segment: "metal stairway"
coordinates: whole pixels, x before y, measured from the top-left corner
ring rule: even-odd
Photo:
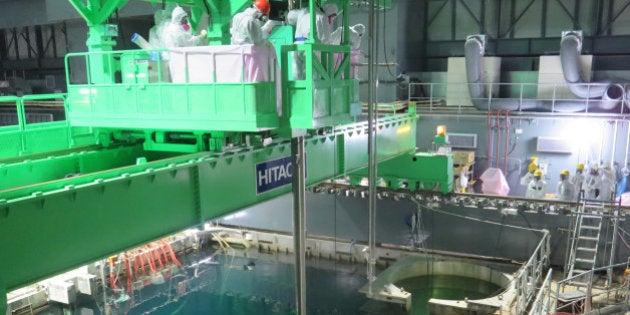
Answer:
[[[598,245],[600,241],[602,226],[604,205],[600,203],[591,203],[582,201],[578,209],[572,236],[571,251],[567,265],[566,270],[568,270],[567,278],[572,278],[578,275],[594,269],[596,266],[598,255]],[[585,284],[587,281],[572,281],[576,285]]]

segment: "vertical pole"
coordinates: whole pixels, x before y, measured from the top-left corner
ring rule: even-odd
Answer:
[[[457,28],[456,29],[457,23],[457,0],[452,0],[451,3],[451,40],[455,41],[457,33],[456,32]]]
[[[0,61],[4,61],[8,59],[8,50],[6,38],[6,30],[2,29],[4,30],[0,30]]]
[[[377,176],[376,171],[376,130],[375,99],[376,90],[375,79],[375,63],[378,61],[374,59],[376,52],[376,43],[375,12],[375,0],[370,0],[369,19],[369,46],[368,75],[369,79],[368,90],[369,97],[368,102],[368,175],[369,179],[368,196],[368,206],[369,220],[368,234],[369,251],[367,271],[367,275],[369,283],[368,292],[368,297],[374,296],[373,287],[375,277],[376,251],[375,239],[376,213],[376,180]]]
[[[580,17],[580,9],[581,3],[580,5],[580,0],[576,0],[574,5],[573,20],[573,29],[580,29],[579,19]],[[591,33],[592,35],[592,30]]]
[[[608,4],[607,17],[606,30],[606,34],[604,35],[612,35],[612,31],[613,27],[614,19],[613,15],[614,11],[614,2],[613,0],[609,0]]]
[[[502,33],[501,32],[501,16],[502,10],[501,5],[503,0],[498,0],[496,4],[495,10],[496,26],[496,40],[500,39]],[[495,55],[497,52],[497,48],[498,44],[493,46],[495,46]]]
[[[542,5],[541,24],[541,30],[540,35],[541,33],[541,38],[545,38],[546,36],[547,23],[548,7],[548,0],[543,0]]]
[[[612,212],[612,216],[611,220],[613,225],[613,232],[611,244],[611,248],[609,262],[609,267],[615,263],[615,255],[617,246],[619,229],[619,218],[620,202],[613,207],[615,203],[611,203]],[[613,270],[611,266],[607,269],[607,280],[606,285],[610,286],[612,283]]]
[[[480,33],[483,34],[487,34],[486,29],[486,0],[482,0],[480,6]]]
[[[306,315],[306,281],[305,250],[305,214],[306,210],[305,205],[305,167],[304,144],[304,135],[291,138],[291,150],[293,171],[292,175],[293,205],[294,250],[295,254],[295,271],[296,315]]]
[[[514,27],[515,22],[516,23],[515,18],[516,20],[516,0],[511,0],[510,6],[511,4],[510,11],[510,21],[509,26],[510,24],[509,31],[510,29],[509,38],[512,39],[513,39],[515,34]]]

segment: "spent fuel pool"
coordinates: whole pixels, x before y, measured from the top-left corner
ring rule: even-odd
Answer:
[[[76,302],[70,306],[53,303],[34,314],[48,315],[59,314],[86,315],[105,314],[109,315],[132,314],[295,314],[294,304],[295,294],[293,259],[290,255],[256,253],[256,259],[242,254],[216,254],[216,250],[204,249],[181,258],[182,268],[160,281],[129,291],[122,286],[115,290],[110,289],[94,298],[87,296],[79,295]],[[359,289],[366,284],[366,264],[353,264],[322,259],[310,259],[307,264],[307,294],[308,314],[409,314],[420,315],[429,314],[427,303],[430,297],[445,299],[481,298],[496,292],[500,288],[474,279],[445,276],[426,276],[403,280],[396,285],[412,293],[412,309],[408,312],[399,304],[388,303],[368,299]]]

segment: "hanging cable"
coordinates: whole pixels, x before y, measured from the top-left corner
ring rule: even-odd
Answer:
[[[383,41],[382,39],[383,45],[384,59],[385,65],[389,74],[393,77],[395,78],[397,74],[392,73],[390,67],[388,60],[387,51],[387,46],[386,48],[387,43],[387,39],[386,24],[387,26],[386,19],[387,13],[383,11],[383,25],[382,29],[383,35]]]
[[[510,111],[506,109],[505,114],[505,138],[504,159],[504,174],[507,178],[507,171],[508,157],[509,137],[510,126],[509,121],[509,115]]]
[[[497,130],[496,129],[497,133],[496,143],[497,145],[496,150],[496,154],[493,154],[495,158],[494,157],[494,162],[497,165],[493,164],[492,167],[500,168],[499,161],[501,158],[501,112],[500,108],[496,113],[497,115],[494,122],[494,126]]]
[[[618,232],[619,236],[621,240],[628,249],[630,249],[630,245],[627,243],[623,237],[624,236],[620,233],[622,232]]]
[[[489,109],[486,116],[487,134],[487,144],[486,142],[487,150],[487,163],[486,168],[491,168],[492,166],[492,162],[491,153],[494,149],[493,147],[491,150],[491,146],[493,143],[491,139],[492,139],[493,135],[491,119],[493,111]]]

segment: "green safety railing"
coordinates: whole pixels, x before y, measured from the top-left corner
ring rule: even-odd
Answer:
[[[90,145],[96,143],[96,138],[91,128],[72,128],[64,118],[56,121],[42,122],[27,122],[27,109],[32,102],[51,101],[61,102],[61,108],[57,108],[58,111],[65,112],[66,108],[66,94],[39,94],[37,95],[26,95],[21,97],[11,96],[6,96],[0,97],[0,102],[5,109],[15,106],[15,110],[8,113],[15,113],[17,120],[15,124],[11,124],[0,126],[0,158],[20,156],[49,151],[66,149],[76,147]]]
[[[281,56],[283,117],[290,117],[290,128],[313,129],[345,123],[351,121],[351,116],[361,112],[361,105],[358,98],[358,80],[352,79],[350,75],[350,48],[346,45],[327,45],[319,43],[307,43],[301,44],[287,45],[281,46]],[[304,54],[304,78],[294,78],[291,72],[289,64],[297,53]]]
[[[65,59],[68,82],[68,116],[73,126],[86,126],[142,130],[194,131],[258,131],[262,129],[279,127],[276,94],[276,63],[266,64],[269,80],[261,82],[248,82],[242,74],[239,82],[216,82],[217,73],[212,69],[208,79],[212,83],[200,83],[190,82],[190,72],[195,67],[204,67],[205,65],[184,64],[182,69],[169,69],[169,64],[163,57],[168,51],[154,51],[135,50],[123,51],[76,53],[68,54]],[[99,60],[106,59],[112,64],[106,67],[115,70],[121,75],[116,75],[111,82],[94,81],[90,74],[96,72],[91,61],[95,55],[109,55],[111,58],[95,58]],[[169,79],[174,72],[185,79],[173,82]]]

